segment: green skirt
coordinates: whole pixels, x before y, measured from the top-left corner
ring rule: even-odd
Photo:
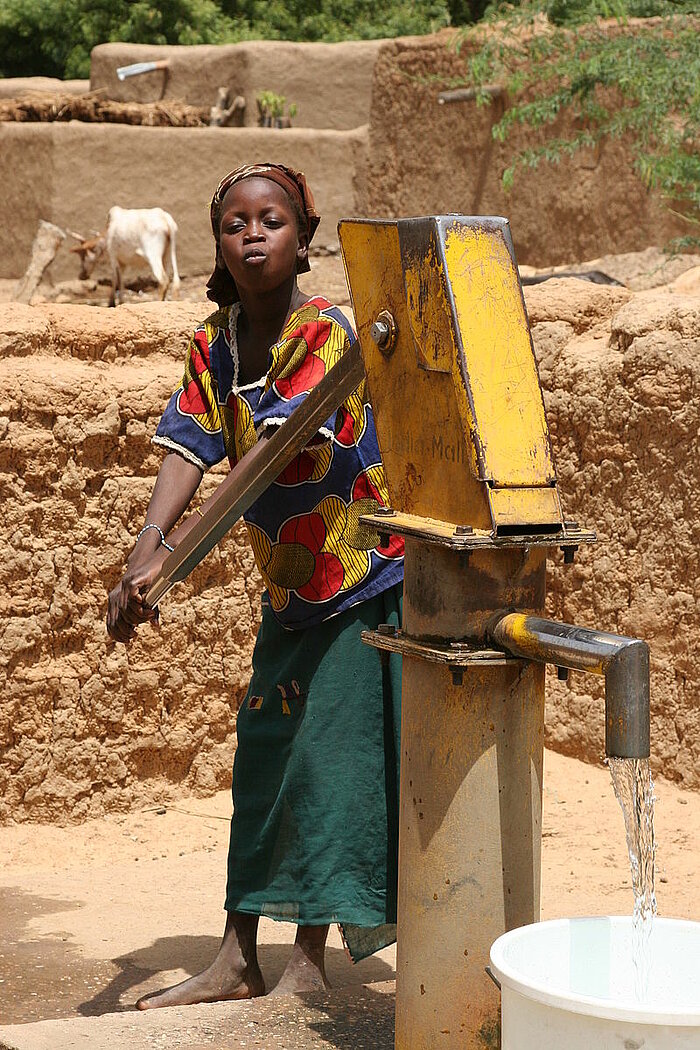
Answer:
[[[361,631],[386,623],[400,625],[402,588],[400,584],[318,625],[297,631],[286,630],[277,622],[265,594],[261,624],[253,656],[253,676],[237,720],[238,745],[233,768],[234,812],[231,825],[226,909],[307,925],[340,924],[353,959],[362,958],[395,939],[398,823],[398,771],[401,664],[399,656],[384,657],[361,641]]]

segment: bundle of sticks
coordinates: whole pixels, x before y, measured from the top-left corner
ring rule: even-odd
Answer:
[[[193,106],[174,100],[145,103],[133,102],[117,102],[105,99],[99,91],[81,95],[50,93],[34,93],[21,98],[0,100],[0,121],[37,122],[65,121],[76,120],[94,123],[110,122],[134,125],[194,127],[209,125],[209,108]]]

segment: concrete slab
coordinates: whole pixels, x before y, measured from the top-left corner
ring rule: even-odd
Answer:
[[[394,986],[393,981],[359,987],[342,989],[321,995],[270,997],[238,1003],[224,1003],[140,1013],[107,1014],[101,1017],[46,1021],[31,1024],[0,1027],[0,1050],[114,1050],[118,1047],[127,1047],[131,1050],[154,1050],[160,1048],[183,1050],[245,1050],[262,1047],[266,1050],[314,1050],[331,1047],[341,1050],[390,1050],[394,1044]]]

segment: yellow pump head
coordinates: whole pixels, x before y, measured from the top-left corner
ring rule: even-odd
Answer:
[[[525,533],[553,534],[564,529],[539,379],[508,224],[506,219],[450,215],[390,221],[343,220],[338,227],[392,505],[398,515],[414,515],[487,532],[496,537]]]

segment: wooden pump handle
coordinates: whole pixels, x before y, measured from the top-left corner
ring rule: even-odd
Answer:
[[[302,403],[283,424],[276,427],[269,438],[260,441],[236,464],[216,491],[211,505],[163,563],[160,573],[147,592],[145,600],[153,608],[177,582],[183,581],[195,567],[287,466],[304,448],[331,414],[339,408],[365,377],[359,341],[356,341],[343,355],[340,360],[309,393]]]

